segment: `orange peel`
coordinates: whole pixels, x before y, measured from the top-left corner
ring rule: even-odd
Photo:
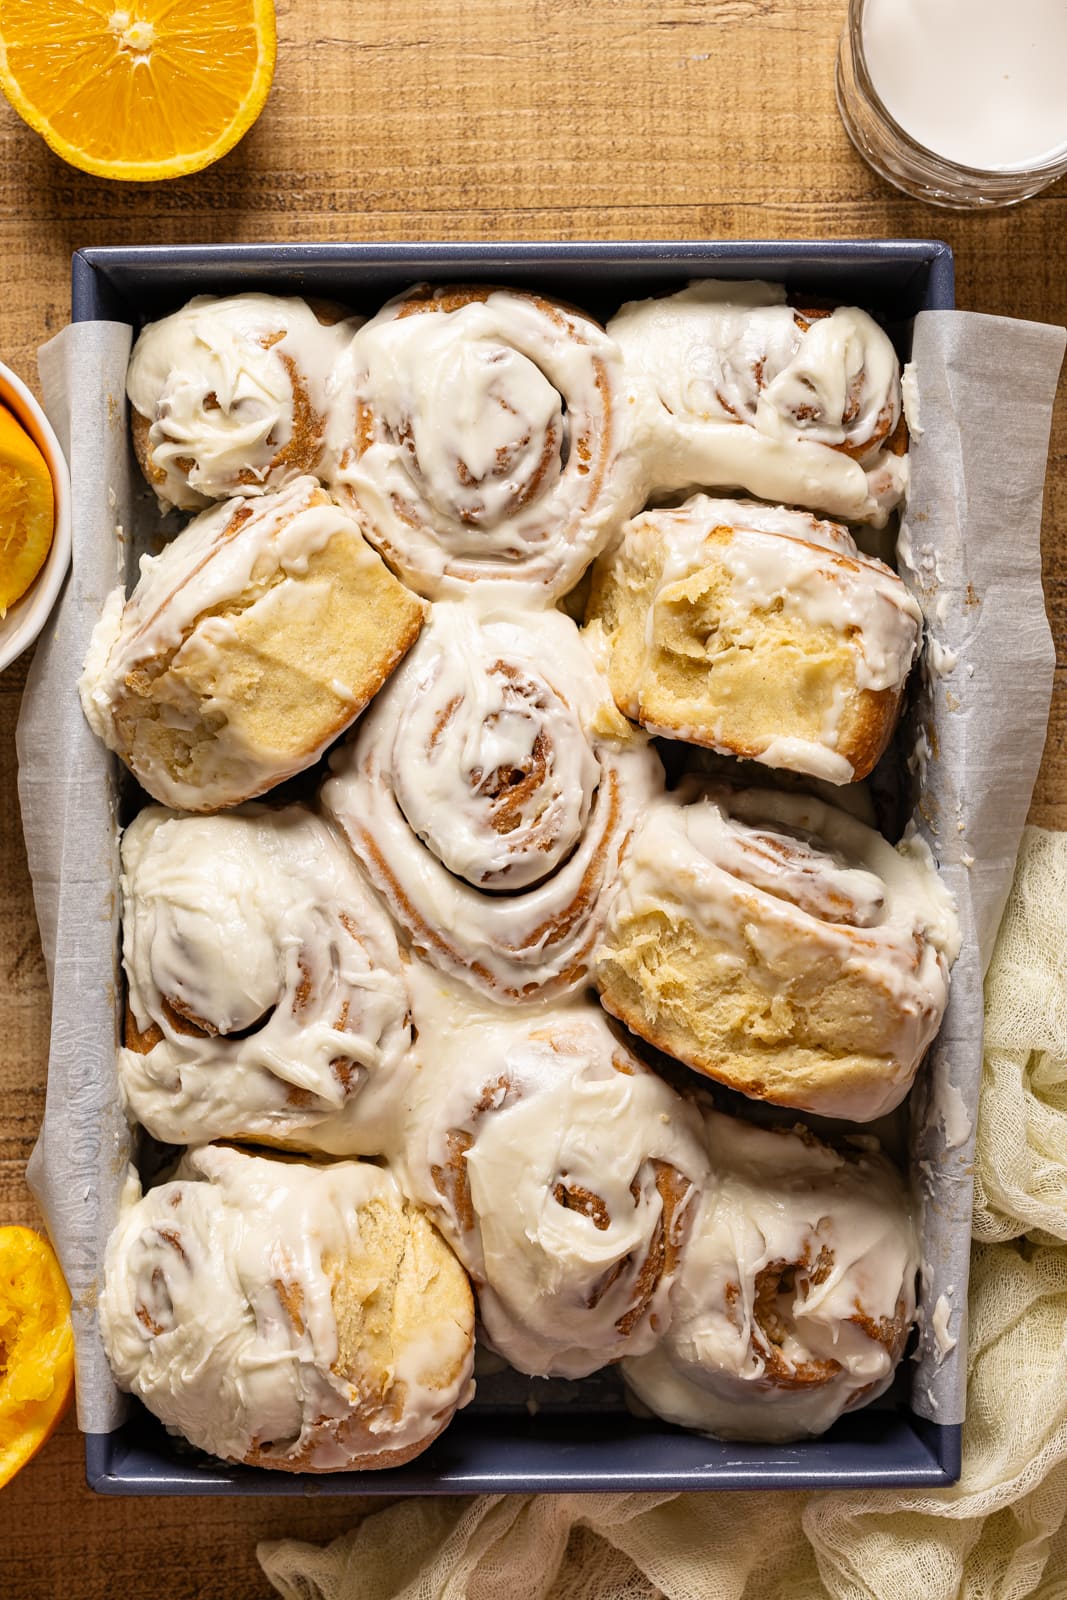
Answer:
[[[0,1487],[7,1483],[52,1434],[70,1399],[74,1376],[74,1348],[70,1314],[70,1295],[50,1242],[26,1227],[0,1227]]]
[[[275,63],[276,33],[273,0],[41,0],[0,0],[0,87],[17,112],[63,160],[82,170],[111,179],[146,181],[187,175],[208,165],[227,153],[256,121],[269,91]]]

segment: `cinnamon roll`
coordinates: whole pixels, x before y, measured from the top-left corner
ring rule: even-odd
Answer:
[[[309,476],[266,498],[233,500],[199,516],[154,558],[142,557],[139,581],[121,613],[109,605],[94,634],[80,686],[83,708],[93,730],[123,759],[146,790],[165,805],[196,812],[239,804],[309,766],[364,708],[417,637],[427,608],[389,573],[352,521]]]
[[[331,375],[360,323],[331,307],[312,308],[304,299],[249,293],[225,297],[198,296],[177,312],[144,327],[133,348],[127,379],[134,449],[143,473],[164,505],[199,510],[215,500],[272,491],[305,473],[322,474]]]
[[[132,1179],[107,1250],[99,1311],[102,1336],[116,1380],[170,1428],[212,1455],[265,1468],[307,1472],[377,1469],[402,1464],[427,1447],[471,1396],[474,1318],[470,1286],[454,1255],[424,1215],[406,1203],[390,1174],[371,1164],[344,1162],[317,1166],[207,1145],[187,1152],[173,1178],[143,1195]]]
[[[125,1043],[117,1058],[125,1107],[156,1139],[173,1144],[197,1144],[222,1136],[343,1154],[381,1154],[394,1116],[395,1072],[411,1040],[407,989],[391,924],[365,888],[350,853],[328,824],[299,805],[277,810],[254,806],[212,817],[179,816],[154,806],[143,810],[125,831],[121,845],[123,961],[129,991]]]
[[[796,793],[721,791],[681,806],[673,801],[655,804],[632,842],[597,957],[596,979],[604,1005],[636,1033],[684,1063],[756,1099],[863,1122],[889,1111],[903,1098],[939,1025],[947,999],[949,968],[959,948],[959,931],[952,902],[919,840],[892,847],[869,827],[831,806]]]
[[[619,403],[621,369],[616,347],[592,318],[545,296],[497,288],[421,286],[392,300],[354,339],[338,379],[331,489],[358,514],[365,535],[411,588],[429,597],[456,596],[479,579],[506,579],[548,602],[574,584],[629,509],[630,459],[622,439],[626,416]]]
[[[880,526],[903,496],[907,478],[899,363],[889,338],[867,313],[849,306],[828,313],[791,307],[780,284],[706,280],[673,295],[626,304],[607,326],[623,353],[627,390],[650,493],[692,488],[743,489],[771,501],[788,503]]]
[[[557,612],[525,613],[469,603],[438,602],[418,646],[363,720],[352,742],[333,758],[334,776],[323,787],[323,802],[344,830],[367,873],[419,954],[493,998],[508,1002],[563,993],[585,982],[604,914],[604,894],[616,877],[621,853],[641,808],[662,781],[658,757],[614,708],[606,682],[571,620]]]
[[[475,1280],[481,1321],[492,1346],[519,1370],[532,1374],[581,1377],[626,1353],[647,1351],[669,1324],[671,1291],[692,1208],[707,1174],[698,1116],[691,1106],[624,1048],[595,1004],[523,1012],[480,1011],[423,968],[424,981],[415,980],[416,1024],[428,1042],[408,1096],[409,1120],[398,1168],[407,1193],[429,1211]]]
[[[611,654],[610,677],[617,706],[650,731],[841,784],[866,777],[882,754],[896,724],[904,682],[921,640],[922,612],[899,578],[883,563],[862,556],[845,528],[799,511],[695,496],[678,509],[648,511],[626,525],[620,544],[596,564],[588,615],[605,630]]]
[[[870,1402],[888,1388],[914,1319],[918,1252],[912,1204],[900,1176],[882,1155],[862,1145],[832,1149],[804,1129],[759,1128],[710,1112],[704,1118],[712,1177],[699,1200],[676,1284],[672,1322],[651,1352],[623,1361],[624,1378],[643,1403],[666,1420],[727,1439],[780,1442],[821,1434],[843,1413]]]

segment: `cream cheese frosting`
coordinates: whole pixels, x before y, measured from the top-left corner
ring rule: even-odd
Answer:
[[[677,1285],[671,1324],[650,1354],[623,1359],[623,1377],[646,1406],[667,1420],[728,1439],[781,1442],[822,1433],[844,1412],[878,1397],[888,1387],[915,1315],[915,1284],[919,1261],[912,1202],[896,1169],[873,1148],[830,1149],[805,1130],[763,1129],[712,1111],[704,1119],[711,1178],[697,1205]]]
[[[387,1141],[398,1065],[410,1043],[409,1002],[392,924],[371,897],[347,848],[328,824],[300,805],[274,810],[252,805],[220,816],[181,816],[153,806],[141,811],[121,838],[123,959],[130,1011],[141,1042],[118,1052],[119,1080],[126,1108],[157,1140],[194,1145],[218,1137],[249,1137],[341,1154],[378,1155]]]
[[[335,775],[322,788],[323,803],[339,822],[374,883],[420,954],[495,999],[516,1000],[573,989],[584,981],[603,912],[603,893],[614,880],[625,841],[644,803],[662,787],[662,770],[646,739],[617,713],[607,684],[573,622],[560,612],[524,612],[513,604],[501,606],[496,588],[461,602],[437,602],[420,642],[333,762]]]
[[[628,410],[620,405],[621,365],[617,346],[592,319],[543,297],[508,290],[444,289],[401,295],[358,331],[339,370],[331,425],[332,489],[356,510],[366,536],[413,589],[431,598],[460,596],[475,580],[505,580],[534,604],[547,604],[571,587],[625,515],[636,508],[634,466],[628,449]]]
[[[671,296],[627,303],[607,325],[622,352],[637,452],[644,462],[646,495],[696,487],[745,489],[767,500],[786,502],[881,526],[907,487],[907,462],[884,447],[901,416],[900,370],[891,341],[868,314],[850,306],[810,318],[786,304],[782,285],[703,280]]]
[[[484,1005],[422,966],[413,979],[416,1024],[425,1044],[407,1094],[408,1118],[395,1167],[409,1196],[430,1210],[477,1284],[481,1320],[492,1346],[522,1372],[581,1377],[624,1353],[648,1350],[667,1327],[678,1254],[706,1168],[696,1110],[633,1056],[594,1003],[531,1006],[518,1013]]]
[[[214,500],[277,489],[301,474],[322,468],[332,375],[359,324],[358,318],[322,323],[306,300],[248,293],[218,298],[200,295],[176,313],[145,326],[134,345],[127,377],[127,394],[136,413],[148,421],[148,474],[162,502],[187,509],[200,509]]]
[[[118,1223],[108,1244],[99,1313],[102,1335],[116,1378],[169,1427],[222,1459],[317,1471],[338,1470],[421,1448],[472,1394],[473,1320],[466,1283],[455,1263],[454,1313],[428,1325],[410,1317],[418,1302],[401,1305],[397,1284],[415,1269],[411,1231],[427,1225],[410,1214],[391,1175],[370,1163],[340,1162],[320,1166],[255,1156],[224,1147],[207,1146],[187,1151],[171,1180],[142,1195],[135,1177],[127,1186]],[[377,1328],[355,1368],[344,1350],[343,1320],[378,1304]],[[390,1227],[399,1236],[384,1247],[380,1237]]]

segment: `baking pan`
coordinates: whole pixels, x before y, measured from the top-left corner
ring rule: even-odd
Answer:
[[[710,1489],[947,1486],[959,1477],[961,1428],[929,1422],[909,1407],[911,1364],[905,1360],[892,1389],[876,1405],[842,1418],[823,1438],[784,1446],[726,1444],[630,1414],[621,1382],[610,1368],[581,1381],[533,1380],[494,1370],[479,1375],[477,1398],[430,1448],[408,1465],[379,1472],[294,1475],[219,1463],[172,1436],[137,1403],[116,1432],[86,1435],[87,1477],[93,1490],[113,1494],[448,1494],[486,1492],[671,1491]],[[626,299],[673,291],[697,277],[763,278],[784,283],[791,292],[868,308],[884,322],[903,359],[909,354],[911,318],[920,310],[952,308],[954,280],[951,250],[939,241],[860,241],[522,244],[284,245],[92,248],[74,254],[72,284],[73,320],[118,320],[138,326],[200,294],[254,290],[330,297],[370,315],[397,291],[418,280],[504,283],[561,294],[604,319]]]

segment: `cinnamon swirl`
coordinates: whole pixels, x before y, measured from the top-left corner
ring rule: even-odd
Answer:
[[[849,306],[828,313],[792,308],[779,284],[706,280],[673,295],[626,304],[607,326],[623,353],[627,387],[648,493],[694,488],[743,489],[771,501],[787,503],[881,526],[902,497],[907,480],[899,363],[889,338],[867,313]]]
[[[330,486],[356,513],[366,536],[411,588],[429,597],[456,596],[477,579],[505,579],[547,602],[569,589],[631,508],[631,463],[623,439],[625,412],[618,404],[621,370],[617,347],[589,316],[544,296],[505,289],[422,286],[396,298],[357,333],[340,373],[332,433],[335,463]]]
[[[669,1324],[671,1291],[692,1207],[706,1173],[697,1112],[619,1043],[599,1008],[592,1004],[517,1013],[475,1008],[424,969],[414,986],[417,1026],[428,1042],[408,1098],[409,1120],[398,1168],[407,1193],[429,1210],[475,1280],[481,1320],[491,1344],[519,1370],[536,1375],[583,1376],[628,1352],[647,1351]]]
[[[331,376],[359,324],[334,308],[314,308],[302,299],[250,293],[224,297],[198,296],[179,311],[145,327],[134,344],[127,379],[134,447],[142,471],[164,506],[201,510],[213,501],[278,489],[302,473],[322,474]]]
[[[139,581],[121,612],[108,608],[94,634],[80,688],[84,712],[95,732],[124,760],[150,795],[173,808],[200,812],[241,803],[310,765],[363,709],[419,634],[426,607],[394,578],[360,536],[358,528],[313,479],[304,476],[273,496],[233,500],[199,516],[154,558],[142,557]]]
[[[625,1380],[648,1407],[667,1420],[727,1439],[779,1442],[821,1434],[843,1413],[877,1398],[889,1386],[914,1318],[918,1253],[912,1205],[900,1176],[885,1158],[866,1147],[831,1149],[807,1131],[759,1128],[710,1112],[704,1117],[712,1177],[699,1200],[679,1273],[671,1324],[651,1352],[623,1361]]]
[[[473,1304],[469,1284],[453,1254],[426,1218],[405,1201],[391,1176],[379,1167],[354,1161],[315,1166],[212,1145],[188,1151],[172,1180],[144,1194],[132,1179],[107,1250],[99,1313],[102,1336],[115,1377],[169,1427],[215,1457],[286,1471],[321,1472],[397,1466],[422,1451],[472,1396]]]
[[[947,998],[949,968],[960,946],[953,904],[919,841],[894,847],[854,818],[813,798],[767,791],[722,791],[684,805],[666,801],[652,807],[630,848],[597,959],[596,978],[604,1005],[632,1030],[672,1056],[749,1096],[828,1115],[868,1121],[895,1107],[904,1096],[941,1020]]]
[[[662,769],[643,735],[630,729],[611,702],[608,686],[573,623],[559,612],[524,613],[472,600],[437,603],[419,645],[361,723],[353,741],[333,758],[335,775],[323,787],[323,802],[342,827],[371,879],[419,954],[497,1000],[511,1002],[570,991],[585,981],[604,912],[604,893],[616,878],[621,852],[643,804],[660,786]]]
[[[619,709],[652,732],[843,784],[866,776],[882,754],[896,724],[904,682],[921,640],[922,612],[899,578],[885,564],[862,556],[845,528],[793,510],[696,496],[677,509],[646,512],[626,525],[621,541],[595,568],[588,618],[601,622],[609,644],[611,685]]]
[[[410,1043],[409,1002],[393,929],[364,886],[350,853],[328,825],[300,805],[274,810],[255,805],[214,817],[181,816],[149,806],[129,826],[121,839],[123,960],[128,986],[126,1042],[118,1057],[120,1085],[127,1109],[159,1141],[196,1145],[217,1137],[242,1138],[340,1154],[379,1155],[389,1140],[397,1066]]]

